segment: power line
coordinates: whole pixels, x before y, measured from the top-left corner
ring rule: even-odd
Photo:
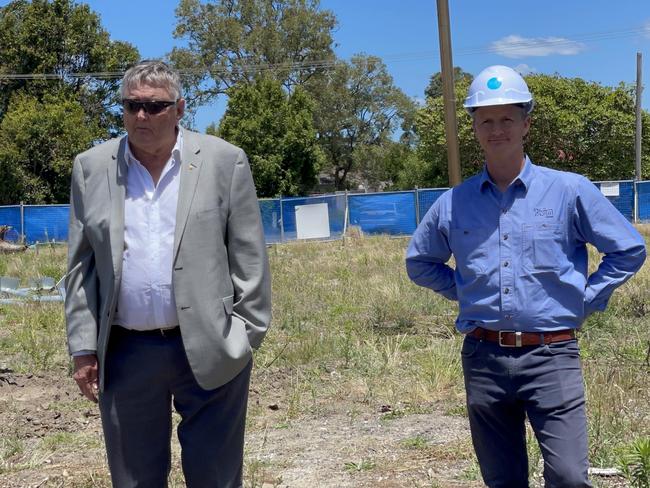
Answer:
[[[488,53],[515,53],[519,51],[530,49],[551,48],[559,49],[565,47],[572,47],[582,43],[587,43],[638,36],[648,33],[647,27],[638,27],[636,28],[617,30],[598,33],[586,34],[569,38],[545,37],[547,38],[522,38],[519,40],[508,41],[507,45],[497,45],[498,41],[492,42],[490,46],[486,48],[470,49],[458,52],[458,55],[470,55]]]
[[[513,53],[530,49],[551,48],[558,49],[576,46],[577,43],[589,43],[631,37],[648,34],[649,30],[646,25],[630,28],[579,35],[569,38],[548,37],[544,38],[525,38],[510,41],[502,45],[496,44],[500,41],[493,41],[490,45],[473,48],[462,49],[455,51],[455,56],[471,56],[483,54],[495,54]],[[213,76],[228,74],[233,72],[253,74],[268,71],[287,71],[317,69],[333,69],[340,61],[336,59],[317,60],[297,62],[245,64],[237,67],[229,66],[205,69],[178,70],[181,76],[196,76],[208,73]],[[50,80],[81,79],[90,78],[103,80],[120,79],[125,75],[123,71],[106,72],[68,73],[63,74],[51,73],[0,73],[0,80]],[[439,50],[425,51],[393,54],[381,57],[382,61],[401,62],[425,60],[439,56]]]
[[[179,70],[180,76],[188,76],[201,75],[207,72],[214,75],[232,73],[230,72],[253,73],[274,70],[325,69],[334,68],[341,61],[335,59],[331,60],[323,60],[300,62],[290,62],[270,64],[271,63],[260,63],[243,65],[238,67],[229,67],[202,69]],[[87,72],[58,74],[54,73],[29,73],[25,74],[11,73],[0,73],[0,79],[15,80],[59,80],[68,78],[81,79],[86,78],[103,79],[107,80],[123,78],[124,71],[116,71],[114,72]]]

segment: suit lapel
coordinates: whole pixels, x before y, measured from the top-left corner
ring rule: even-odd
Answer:
[[[114,275],[119,279],[121,273],[124,245],[124,210],[126,190],[127,173],[126,150],[126,137],[123,137],[120,141],[116,151],[112,156],[112,161],[107,171],[108,183],[110,195],[110,245]]]
[[[199,177],[202,161],[200,158],[200,148],[193,133],[182,129],[183,145],[181,159],[181,163],[179,189],[176,218],[174,245],[174,261],[175,261],[187,222],[189,213]]]

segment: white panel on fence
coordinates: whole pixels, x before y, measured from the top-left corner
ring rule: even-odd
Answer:
[[[295,207],[297,239],[322,238],[330,238],[329,216],[327,203],[321,203],[319,204],[301,205]]]
[[[604,182],[600,184],[601,191],[605,196],[614,197],[619,197],[620,193],[619,183],[609,182]]]

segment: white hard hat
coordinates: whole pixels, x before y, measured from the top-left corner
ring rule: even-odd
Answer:
[[[520,74],[511,68],[500,65],[495,65],[484,69],[474,79],[469,88],[468,95],[465,100],[464,107],[471,113],[478,107],[499,105],[518,104],[524,106],[528,113],[532,112],[534,101],[526,83]]]

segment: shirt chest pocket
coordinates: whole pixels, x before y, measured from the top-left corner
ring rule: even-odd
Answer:
[[[537,224],[523,226],[523,250],[524,264],[527,269],[536,270],[558,270],[563,260],[563,225],[560,223],[535,223]]]
[[[487,268],[488,250],[488,241],[491,233],[490,229],[484,228],[462,228],[460,229],[451,229],[450,236],[450,243],[452,252],[456,262],[456,267],[462,276],[467,277],[474,275],[484,274]]]

